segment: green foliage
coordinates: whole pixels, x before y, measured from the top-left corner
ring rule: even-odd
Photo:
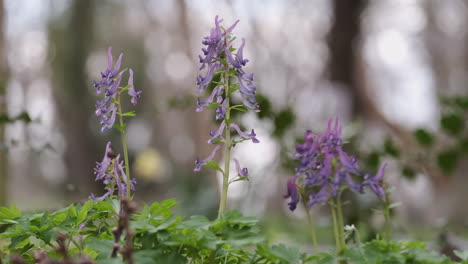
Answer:
[[[442,116],[440,122],[442,129],[452,135],[457,135],[461,133],[464,128],[464,122],[463,118],[460,114],[454,113],[450,113]]]
[[[273,135],[277,137],[282,137],[285,133],[294,123],[296,119],[296,117],[292,109],[290,108],[285,108],[276,114],[274,118],[274,122],[275,126],[274,130]]]
[[[432,134],[426,130],[424,129],[418,129],[414,131],[414,136],[418,143],[422,146],[428,147],[433,145],[434,141],[434,138]]]
[[[27,123],[33,122],[32,121],[32,120],[28,113],[24,111],[14,117],[10,117],[5,113],[1,113],[0,116],[0,125],[9,123],[13,123],[17,121],[21,121]]]
[[[391,156],[397,158],[400,156],[400,151],[395,145],[391,139],[387,138],[384,143],[384,149],[385,153],[386,153]]]
[[[459,156],[458,152],[457,151],[452,149],[448,149],[439,153],[437,156],[437,164],[444,172],[448,173],[452,173],[456,168],[457,163]]]
[[[162,202],[144,206],[130,217],[130,228],[134,231],[133,246],[133,255],[134,263],[142,264],[151,263],[233,263],[290,264],[301,263],[320,263],[324,264],[353,263],[381,263],[404,264],[408,263],[427,264],[453,264],[448,258],[426,250],[425,245],[418,241],[391,241],[375,240],[362,244],[351,246],[338,256],[335,252],[322,252],[311,257],[297,249],[282,244],[272,245],[266,244],[255,218],[243,216],[237,211],[226,212],[218,219],[211,221],[203,216],[193,216],[185,220],[173,214],[171,210],[178,203],[173,198]],[[6,256],[0,255],[0,260],[9,263],[9,256],[14,254],[22,256],[26,262],[33,262],[33,252],[44,250],[51,258],[60,259],[60,254],[56,251],[59,234],[66,237],[69,257],[76,258],[85,255],[97,263],[125,263],[121,257],[110,258],[114,243],[113,228],[118,224],[120,205],[119,201],[109,199],[104,201],[88,201],[83,204],[72,205],[54,212],[43,212],[25,216],[14,206],[0,208],[0,248],[0,252],[7,252]],[[468,256],[466,252],[457,251],[456,253],[466,264]]]

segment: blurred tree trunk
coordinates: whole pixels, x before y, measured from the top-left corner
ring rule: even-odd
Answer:
[[[352,108],[352,115],[354,116],[365,113],[357,90],[355,62],[359,47],[357,44],[359,40],[361,32],[361,22],[360,18],[362,11],[366,7],[367,1],[363,0],[346,1],[340,0],[333,0],[334,23],[329,34],[328,42],[330,53],[329,67],[330,81],[342,85],[349,90],[353,107]]]
[[[5,13],[4,4],[3,0],[0,0],[0,114],[6,113],[6,98],[5,100],[8,75],[8,65],[6,57],[6,53],[5,22]],[[0,206],[6,206],[8,202],[8,155],[6,149],[0,149]],[[0,144],[5,143],[5,124],[0,124]]]
[[[54,91],[54,95],[61,127],[66,140],[66,150],[64,156],[68,175],[68,183],[77,188],[79,196],[90,192],[94,182],[93,175],[93,169],[98,151],[92,134],[89,127],[89,120],[93,115],[95,99],[90,97],[89,89],[92,84],[87,81],[88,80],[85,69],[86,60],[88,56],[93,38],[94,6],[96,2],[89,0],[74,0],[69,10],[65,11],[64,16],[50,22],[49,35],[51,46]]]

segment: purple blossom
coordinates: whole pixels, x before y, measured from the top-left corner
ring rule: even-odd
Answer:
[[[320,190],[318,193],[312,193],[310,194],[310,198],[307,204],[310,208],[311,207],[316,204],[322,204],[328,201],[329,199],[329,194],[327,189],[328,189],[326,185],[324,185]]]
[[[108,61],[107,68],[103,71],[105,72],[101,72],[101,79],[99,82],[95,81],[93,81],[96,89],[96,93],[98,96],[101,92],[101,87],[110,86],[114,83],[114,80],[118,73],[120,69],[123,53],[120,54],[114,68],[112,67],[113,65],[112,47],[108,47]]]
[[[103,200],[108,197],[112,195],[116,190],[119,197],[127,196],[127,177],[124,171],[124,162],[120,160],[120,155],[114,156],[113,152],[112,154],[111,142],[107,142],[106,149],[103,160],[101,162],[97,162],[94,172],[96,175],[96,181],[102,181],[106,186],[106,192],[103,196],[97,197],[92,193],[89,198],[95,200]],[[130,187],[133,192],[135,189],[136,179],[132,179],[130,182]]]
[[[261,142],[256,138],[256,135],[253,129],[252,128],[251,133],[244,132],[240,129],[238,125],[234,123],[233,122],[230,126],[230,127],[235,129],[241,138],[245,139],[246,140],[252,140],[253,143],[257,143]]]
[[[244,177],[248,176],[248,169],[246,168],[241,168],[239,161],[235,158],[233,158],[233,160],[235,163],[236,170],[239,177]]]
[[[224,100],[220,95],[217,99],[217,103],[221,103],[221,106],[220,106],[215,109],[216,117],[215,119],[218,120],[222,120],[224,117],[226,112],[226,108],[227,100]]]
[[[362,183],[362,187],[369,186],[374,193],[380,198],[384,198],[386,195],[385,189],[383,188],[383,184],[382,180],[387,163],[384,163],[380,168],[377,173],[374,177],[371,177],[369,173],[364,176],[364,182]]]
[[[108,167],[109,167],[111,163],[111,159],[110,157],[112,150],[111,146],[111,142],[108,142],[106,146],[106,148],[104,156],[101,162],[96,162],[96,166],[94,170],[94,174],[96,175],[96,181],[104,179],[108,174],[107,173]]]
[[[369,186],[378,197],[383,197],[385,193],[381,183],[384,169],[386,164],[383,165],[375,177],[371,178],[369,174],[363,175],[359,170],[359,166],[356,158],[347,154],[342,148],[343,142],[341,135],[342,130],[338,118],[329,120],[326,131],[322,134],[316,134],[309,130],[304,133],[305,143],[296,145],[296,152],[293,157],[299,161],[296,167],[295,179],[300,179],[300,183],[305,186],[308,193],[305,194],[308,200],[308,206],[312,206],[316,204],[322,204],[332,197],[336,197],[340,192],[347,188],[359,193],[363,193],[364,186]]]
[[[208,140],[208,144],[213,144],[215,140],[216,140],[220,137],[221,137],[224,131],[225,127],[225,122],[224,119],[217,130],[211,130],[210,133],[210,137],[212,137]]]
[[[290,202],[288,204],[290,210],[293,211],[297,208],[297,204],[299,203],[300,196],[297,189],[298,189],[298,186],[296,184],[296,177],[291,177],[293,178],[288,179],[287,186],[287,194],[283,196],[285,197],[283,198],[291,198]]]
[[[138,104],[137,103],[137,99],[140,98],[142,91],[136,91],[134,87],[133,78],[133,70],[131,69],[129,69],[129,75],[128,84],[130,87],[128,90],[128,94],[132,97],[131,99],[131,103],[134,105]]]
[[[101,80],[98,82],[93,80],[96,90],[96,94],[100,96],[102,88],[105,88],[104,93],[104,99],[96,101],[96,115],[100,117],[101,133],[113,127],[116,120],[117,108],[115,101],[117,100],[117,96],[121,88],[120,85],[122,79],[123,71],[119,73],[122,61],[123,53],[121,53],[114,67],[113,66],[112,48],[108,47],[108,64],[106,69],[101,74]],[[128,93],[131,97],[131,102],[133,105],[137,105],[137,100],[141,95],[142,91],[136,91],[133,82],[133,70],[130,68],[128,83],[129,86]]]
[[[195,164],[194,171],[197,172],[201,170],[201,166],[205,164],[209,161],[213,159],[216,153],[221,147],[221,145],[216,145],[212,152],[206,159],[202,160],[201,160],[197,158],[195,162]]]

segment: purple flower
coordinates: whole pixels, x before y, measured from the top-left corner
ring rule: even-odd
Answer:
[[[246,168],[241,168],[239,161],[235,158],[233,158],[233,160],[235,163],[237,173],[239,177],[244,177],[248,176],[248,169]]]
[[[291,198],[290,202],[288,204],[290,210],[293,211],[297,208],[297,204],[299,203],[300,198],[297,188],[298,190],[298,186],[296,184],[296,177],[291,177],[293,178],[288,179],[287,186],[287,194],[283,196],[285,197],[283,198]]]
[[[108,174],[107,173],[108,167],[109,167],[111,163],[111,159],[110,157],[112,150],[111,146],[111,142],[108,142],[106,146],[106,148],[104,156],[101,162],[96,162],[96,166],[94,170],[94,174],[96,175],[96,181],[104,179]]]
[[[205,164],[209,161],[213,159],[216,153],[221,147],[221,145],[216,145],[212,152],[206,159],[202,160],[196,159],[195,164],[194,171],[197,172],[201,170],[201,166]]]
[[[101,74],[101,80],[98,82],[93,80],[96,90],[96,94],[100,96],[102,88],[105,88],[104,93],[104,99],[96,101],[96,115],[100,117],[101,133],[113,127],[116,120],[117,108],[115,101],[121,88],[120,85],[122,79],[123,71],[119,73],[121,65],[123,54],[121,53],[114,67],[113,66],[112,48],[108,47],[108,64],[106,69]],[[133,72],[130,68],[128,83],[129,86],[128,93],[131,97],[131,102],[133,105],[137,105],[137,100],[141,95],[142,91],[136,91],[133,82]]]
[[[102,181],[106,186],[107,191],[103,196],[97,197],[92,193],[89,198],[95,200],[103,200],[107,197],[111,196],[116,190],[119,197],[123,197],[127,195],[127,177],[125,173],[123,168],[124,162],[120,160],[120,155],[113,157],[111,145],[111,142],[108,142],[106,146],[106,150],[102,161],[97,163],[94,173],[96,174],[96,181]],[[135,189],[136,180],[134,178],[130,183],[130,187],[133,192]]]
[[[252,129],[251,133],[244,132],[240,129],[238,125],[234,123],[233,122],[230,126],[230,127],[235,129],[241,138],[245,139],[246,140],[252,140],[253,143],[257,143],[261,142],[256,138],[256,135],[253,129]]]
[[[385,188],[384,190],[383,185],[382,178],[383,180],[384,171],[388,163],[384,163],[380,168],[377,173],[374,177],[371,177],[369,173],[364,176],[364,182],[361,184],[364,186],[369,186],[374,193],[380,198],[384,198],[386,195]]]
[[[131,69],[129,69],[129,74],[128,85],[130,85],[130,87],[128,90],[128,94],[132,97],[131,99],[131,103],[134,105],[138,104],[137,103],[137,99],[140,98],[142,91],[136,91],[134,87],[133,78],[133,70]]]
[[[221,64],[218,62],[212,63],[214,64],[209,65],[208,70],[204,77],[201,75],[200,74],[197,78],[197,84],[198,86],[197,93],[200,93],[205,90],[208,85],[210,84],[217,69],[221,67]]]
[[[88,198],[93,200],[96,201],[102,201],[106,198],[113,194],[114,190],[111,188],[107,188],[107,192],[103,195],[99,197],[96,197],[92,192],[91,194]]]
[[[115,66],[113,69],[113,64],[112,47],[108,47],[108,61],[107,68],[103,71],[105,72],[101,72],[101,79],[99,82],[93,81],[96,89],[96,93],[98,96],[101,92],[101,87],[105,86],[109,86],[113,84],[114,80],[118,73],[120,69],[123,53],[120,54]]]
[[[310,208],[311,207],[316,204],[322,204],[328,201],[329,199],[329,194],[327,190],[327,186],[325,184],[320,190],[318,193],[312,193],[310,194],[310,198],[307,204]]]
[[[358,162],[355,157],[349,155],[342,149],[343,141],[341,137],[341,128],[338,118],[329,120],[326,131],[322,134],[316,134],[308,130],[304,135],[305,143],[296,145],[296,152],[293,156],[299,161],[296,167],[295,179],[300,179],[300,183],[305,186],[308,193],[308,206],[325,203],[331,197],[335,197],[346,188],[359,193],[363,193],[364,186],[369,186],[379,197],[383,197],[385,194],[380,182],[383,176],[383,171],[386,165],[385,163],[373,179],[367,173],[363,180],[362,174],[359,170]]]
[[[218,129],[219,130],[211,130],[210,133],[210,137],[212,137],[208,140],[208,144],[213,144],[215,140],[217,140],[220,136],[221,138],[223,131],[224,133],[225,125],[225,121],[223,120]]]

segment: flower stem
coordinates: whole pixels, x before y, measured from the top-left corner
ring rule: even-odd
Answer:
[[[333,229],[335,238],[336,248],[337,252],[339,253],[341,252],[341,248],[340,237],[338,229],[338,225],[337,221],[336,210],[334,202],[331,199],[329,203],[329,204],[331,211],[333,223]]]
[[[126,181],[126,191],[127,197],[130,201],[131,199],[131,189],[130,185],[131,179],[130,175],[129,162],[127,146],[126,137],[125,124],[123,120],[123,115],[121,103],[121,96],[119,92],[118,94],[118,103],[117,101],[118,109],[119,121],[120,129],[119,129],[121,134],[122,144],[124,156],[125,165]]]
[[[385,197],[383,198],[384,208],[385,226],[385,234],[384,234],[386,241],[390,241],[391,237],[390,217],[390,208],[389,201],[387,197]]]
[[[346,244],[344,234],[344,223],[342,211],[341,196],[341,192],[339,192],[336,198],[336,207],[338,219],[338,227],[340,238],[341,248],[344,249],[346,248]]]
[[[307,204],[304,198],[303,197],[302,202],[303,204],[307,214],[308,222],[310,226],[311,230],[312,240],[314,253],[317,254],[318,252],[318,246],[316,233],[315,226],[310,210],[307,206]]]
[[[224,85],[226,105],[226,110],[224,118],[226,125],[225,135],[224,150],[224,155],[225,163],[223,177],[223,181],[219,209],[218,214],[218,218],[221,218],[226,208],[228,188],[229,186],[230,157],[231,142],[230,127],[229,128],[230,122],[230,106],[229,83],[229,74],[227,69],[224,76]]]

